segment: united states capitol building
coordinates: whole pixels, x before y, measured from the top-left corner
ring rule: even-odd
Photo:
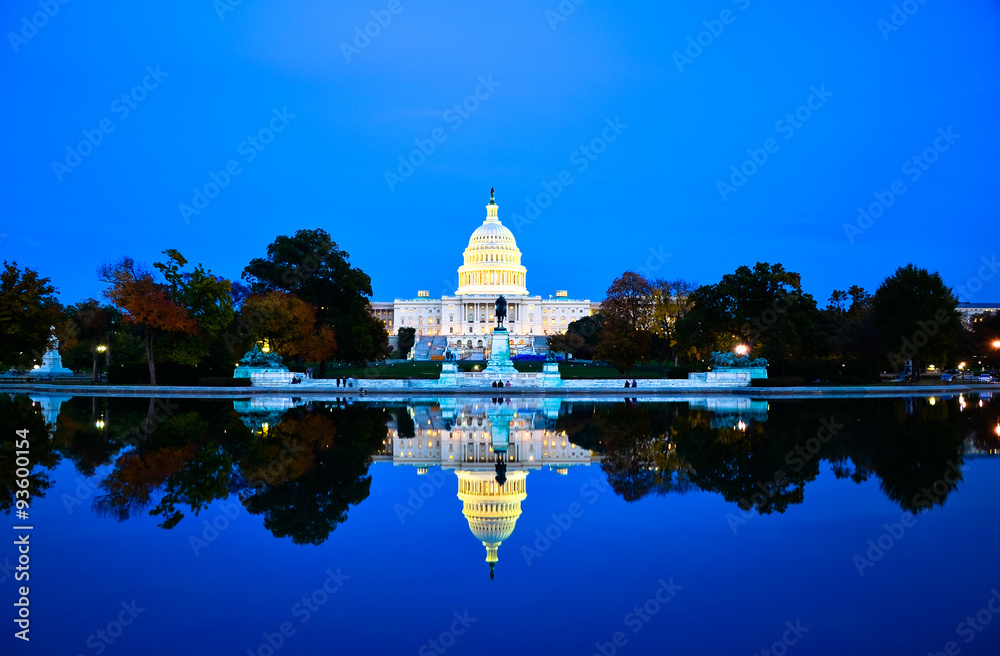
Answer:
[[[456,351],[460,358],[474,356],[489,345],[488,335],[495,325],[494,304],[498,296],[504,295],[508,302],[506,326],[510,334],[512,351],[536,352],[536,339],[540,348],[546,336],[565,332],[571,322],[596,312],[600,304],[586,299],[571,299],[566,291],[560,290],[547,298],[529,294],[526,284],[526,268],[522,263],[522,254],[511,231],[498,218],[498,208],[492,190],[483,224],[473,231],[463,255],[463,263],[458,269],[458,288],[453,295],[432,299],[428,291],[418,291],[416,298],[371,303],[372,313],[385,322],[387,331],[394,336],[401,327],[414,327],[418,339],[413,352],[417,359],[442,359],[447,348]]]

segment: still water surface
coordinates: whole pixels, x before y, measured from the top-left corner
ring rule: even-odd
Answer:
[[[0,567],[4,654],[486,654],[878,654],[1000,654],[1000,459],[1000,399],[983,395],[943,398],[764,400],[715,398],[653,403],[517,398],[506,400],[462,398],[354,403],[273,398],[248,401],[0,396],[0,511],[4,512]],[[30,596],[31,645],[14,638],[15,569],[15,430],[30,430],[32,468]]]

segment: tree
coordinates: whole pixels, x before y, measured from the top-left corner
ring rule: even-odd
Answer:
[[[399,351],[400,357],[405,358],[415,343],[415,338],[416,330],[411,327],[400,327],[397,332],[397,350]]]
[[[584,339],[580,335],[568,331],[565,333],[548,336],[547,340],[549,351],[556,353],[567,353],[571,354],[575,357],[584,350],[588,348]]]
[[[372,294],[370,277],[361,270],[350,266],[348,253],[340,248],[323,229],[297,231],[293,236],[279,236],[267,248],[267,257],[253,259],[243,271],[243,278],[247,280],[253,293],[260,294],[278,290],[293,294],[317,308],[317,320],[332,328],[337,337],[337,347],[333,357],[337,360],[357,364],[384,358],[388,337],[383,323],[371,314],[369,300]],[[325,371],[325,361],[322,361],[320,375]]]
[[[593,360],[604,331],[604,316],[599,313],[593,315],[585,316],[570,323],[565,333],[553,335],[548,338],[548,343],[550,351],[572,353],[573,358],[583,360]]]
[[[679,352],[676,331],[676,324],[685,317],[692,305],[690,297],[695,288],[693,283],[680,279],[675,280],[657,279],[651,283],[653,294],[653,329],[656,337],[653,341],[656,359],[662,368],[662,360],[667,357],[672,358],[674,366],[678,365]]]
[[[49,278],[39,276],[37,272],[29,268],[19,269],[16,262],[5,262],[0,277],[0,364],[5,369],[11,367],[30,369],[34,360],[44,352],[51,336],[51,328],[60,319],[61,309]]]
[[[1000,312],[994,311],[978,315],[973,318],[965,335],[966,354],[964,355],[970,362],[974,360],[983,362],[986,370],[992,370],[1000,365],[1000,352],[994,344],[1000,339]]]
[[[636,361],[645,361],[649,357],[652,332],[653,289],[645,278],[631,271],[626,271],[611,284],[601,305],[601,312],[605,319],[605,329],[598,348],[598,355],[612,363],[619,371],[626,374],[634,368]]]
[[[173,300],[169,287],[156,281],[152,273],[129,257],[125,257],[116,263],[102,265],[98,270],[100,279],[111,286],[103,294],[125,313],[125,320],[140,327],[143,332],[151,385],[156,385],[154,346],[155,337],[162,332],[174,332],[194,335],[198,330],[197,323],[184,307]]]
[[[154,267],[160,270],[170,288],[173,300],[188,310],[191,317],[197,322],[200,336],[207,341],[219,336],[231,323],[234,317],[232,284],[229,280],[214,275],[199,263],[190,273],[181,270],[188,262],[176,249],[169,249],[162,252],[169,257],[166,263],[155,262]]]
[[[99,359],[102,354],[98,347],[104,346],[103,354],[106,362],[110,362],[109,349],[110,336],[113,329],[117,313],[113,308],[104,306],[94,299],[88,299],[78,304],[67,308],[67,320],[65,324],[66,339],[61,340],[63,348],[68,350],[72,349],[78,344],[86,346],[91,356],[92,364],[92,381],[98,382],[100,373]]]
[[[719,349],[728,350],[738,344],[746,344],[752,354],[779,362],[800,359],[809,348],[817,348],[819,339],[815,333],[818,310],[812,296],[803,292],[799,274],[786,271],[781,264],[757,263],[753,269],[742,265],[732,274],[726,274],[718,284],[701,286],[690,295],[691,308],[677,324],[678,341],[706,356],[708,350]]]
[[[945,285],[939,274],[908,264],[884,280],[872,298],[872,319],[878,334],[880,349],[894,371],[901,370],[906,359],[913,359],[911,374],[913,382],[918,379],[919,365],[936,360],[943,364],[949,353],[953,353],[957,345],[961,324],[957,306],[958,301],[951,289]]]
[[[252,326],[251,334],[254,341],[266,341],[271,349],[287,358],[301,358],[305,360],[322,362],[333,355],[337,343],[331,327],[318,323],[316,308],[293,295],[279,291],[273,291],[266,294],[252,295],[244,302],[242,313],[247,325]]]

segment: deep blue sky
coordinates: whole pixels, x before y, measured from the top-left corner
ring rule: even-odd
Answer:
[[[413,296],[418,288],[450,293],[469,233],[481,222],[490,186],[496,186],[501,219],[516,232],[532,293],[601,297],[613,277],[651,263],[650,274],[711,283],[742,264],[771,260],[802,274],[805,288],[824,304],[831,290],[857,283],[870,289],[907,261],[940,271],[948,284],[963,285],[998,253],[996,162],[1000,10],[995,2],[964,0],[923,4],[894,32],[878,27],[892,18],[892,4],[851,1],[805,6],[751,0],[718,0],[623,7],[588,1],[564,21],[552,22],[559,3],[399,2],[390,22],[348,61],[340,46],[390,3],[377,0],[337,2],[244,0],[221,18],[210,0],[177,5],[68,2],[38,30],[25,29],[22,18],[40,11],[36,1],[10,0],[0,8],[4,141],[0,259],[14,259],[51,277],[66,303],[101,293],[94,270],[101,261],[127,255],[152,263],[167,247],[232,278],[277,235],[323,226],[372,278],[376,299]],[[178,208],[232,159],[241,169],[208,207],[185,223]],[[843,228],[898,179],[907,190],[852,243]],[[772,137],[778,150],[725,201],[717,184]],[[574,180],[534,222],[516,227],[513,217],[565,169]],[[104,119],[113,130],[60,182],[52,166]],[[391,190],[384,174],[437,130],[441,142],[415,171]],[[934,145],[938,130],[950,127],[959,136],[915,182],[903,164]],[[731,21],[704,51],[678,67],[674,57],[727,8]],[[285,108],[294,117],[251,162],[241,144]],[[616,119],[628,127],[581,173],[577,152]],[[166,75],[126,117],[118,99],[158,66]],[[783,117],[808,101],[813,86],[833,93],[792,135]],[[477,91],[480,78],[498,83],[466,118],[444,112]],[[1000,277],[995,276],[962,300],[1000,302]]]

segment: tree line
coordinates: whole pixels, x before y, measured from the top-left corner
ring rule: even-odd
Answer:
[[[640,365],[655,363],[684,375],[691,369],[703,369],[712,350],[731,351],[742,344],[753,358],[762,357],[769,361],[771,375],[805,376],[808,380],[875,381],[883,371],[902,372],[906,361],[911,360],[913,377],[932,363],[939,368],[956,367],[964,361],[972,368],[995,366],[997,354],[991,343],[1000,338],[1000,313],[986,314],[966,326],[957,310],[958,298],[937,274],[910,264],[896,270],[872,293],[856,285],[833,291],[825,307],[820,308],[813,296],[803,291],[800,275],[777,264],[758,262],[753,267],[741,266],[714,284],[698,286],[685,280],[649,279],[628,270],[612,282],[602,303],[600,313],[571,323],[566,334],[549,337],[550,348],[579,358],[606,360],[626,375]]]
[[[95,380],[104,367],[115,382],[163,382],[157,373],[166,370],[169,383],[190,383],[194,377],[231,377],[234,364],[255,342],[264,343],[287,359],[320,363],[320,376],[328,361],[358,364],[385,358],[389,339],[383,322],[371,315],[369,303],[372,293],[370,276],[350,264],[348,255],[324,229],[314,229],[276,238],[263,257],[251,259],[237,281],[214,274],[200,263],[193,267],[179,251],[169,248],[152,267],[126,256],[98,267],[97,276],[106,286],[101,300],[91,298],[69,306],[60,305],[50,279],[6,261],[0,276],[0,368],[30,369],[47,347],[51,326],[55,326],[65,364],[73,369],[90,369]]]

